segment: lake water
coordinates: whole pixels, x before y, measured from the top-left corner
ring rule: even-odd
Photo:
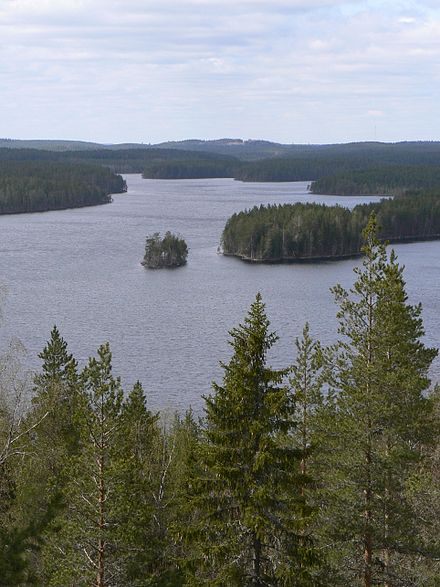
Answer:
[[[359,261],[352,260],[306,265],[252,265],[216,254],[225,220],[233,213],[257,204],[315,201],[350,206],[375,199],[309,195],[306,183],[242,183],[226,179],[168,181],[143,179],[138,175],[127,175],[128,193],[114,196],[113,204],[81,209],[0,217],[1,284],[8,288],[3,310],[2,347],[12,337],[18,337],[27,347],[26,364],[35,369],[40,364],[37,356],[44,346],[53,325],[57,325],[81,366],[104,340],[111,344],[115,374],[121,375],[124,387],[128,388],[137,378],[144,384],[152,407],[166,409],[202,408],[201,394],[209,394],[211,381],[221,379],[220,360],[227,361],[229,356],[228,331],[242,320],[258,290],[262,293],[272,325],[280,337],[270,358],[273,366],[287,366],[294,358],[294,338],[300,335],[306,319],[310,322],[313,335],[328,344],[336,339],[336,307],[328,288],[339,282],[348,287],[353,281],[353,268]],[[400,261],[407,266],[405,274],[410,301],[423,303],[427,343],[438,346],[440,334],[440,241],[395,245]],[[181,233],[190,248],[187,266],[174,270],[147,270],[141,266],[146,234],[167,231]],[[438,379],[439,367],[435,364],[432,377]]]

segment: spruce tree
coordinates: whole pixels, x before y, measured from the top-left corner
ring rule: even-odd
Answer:
[[[146,397],[141,384],[137,382],[123,403],[118,431],[118,437],[114,463],[115,481],[118,489],[114,493],[112,506],[115,513],[115,523],[113,533],[113,540],[119,561],[121,581],[123,585],[138,586],[166,585],[168,580],[169,562],[167,555],[169,539],[166,524],[166,493],[168,486],[167,471],[162,467],[163,447],[164,439],[158,423],[158,415],[150,412],[147,407]]]
[[[295,419],[297,424],[294,436],[298,447],[302,451],[301,462],[301,472],[304,476],[309,474],[309,463],[315,459],[319,450],[319,425],[317,416],[323,405],[323,399],[322,388],[325,380],[324,359],[324,352],[319,342],[312,339],[309,325],[307,322],[303,329],[302,338],[294,340],[297,353],[295,361],[290,370],[289,380],[295,412]]]
[[[223,385],[213,384],[214,394],[206,398],[206,418],[205,441],[202,446],[201,461],[202,476],[199,480],[194,506],[201,513],[195,533],[199,557],[192,580],[194,584],[251,586],[276,585],[312,585],[309,574],[311,558],[309,544],[305,545],[300,536],[304,513],[299,464],[300,452],[290,446],[289,435],[292,429],[292,407],[286,386],[281,385],[288,370],[274,370],[267,365],[267,354],[277,339],[276,334],[269,331],[269,323],[260,294],[258,294],[244,323],[230,331],[233,356],[224,369]]]
[[[421,339],[424,334],[420,307],[408,304],[402,269],[397,263],[394,253],[387,255],[385,246],[378,241],[376,222],[372,216],[364,233],[364,260],[361,268],[355,270],[357,278],[349,293],[339,285],[333,289],[339,306],[339,331],[342,337],[335,362],[337,367],[337,383],[334,396],[330,396],[328,407],[331,418],[327,440],[330,446],[328,486],[332,491],[331,505],[324,514],[330,521],[330,535],[335,541],[336,560],[341,570],[342,583],[370,587],[381,582],[386,586],[399,585],[407,579],[404,561],[417,551],[417,516],[406,493],[406,483],[421,460],[422,443],[429,438],[431,417],[430,404],[424,394],[429,385],[428,370],[438,351],[425,347]]]

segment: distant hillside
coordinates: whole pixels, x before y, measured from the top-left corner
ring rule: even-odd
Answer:
[[[101,146],[96,143],[83,141],[55,140],[18,140],[14,139],[0,138],[0,148],[19,149],[35,149],[53,151],[71,151],[95,149],[102,148]]]
[[[158,148],[170,148],[174,149],[209,152],[224,155],[229,155],[239,159],[251,161],[271,157],[280,157],[291,150],[291,145],[285,145],[262,140],[247,140],[228,138],[215,140],[194,140],[174,141],[166,142],[155,145]]]
[[[262,140],[245,140],[238,138],[226,138],[214,140],[206,140],[192,139],[180,141],[170,141],[157,144],[139,143],[104,144],[82,141],[56,140],[19,140],[2,138],[0,142],[0,148],[21,149],[40,149],[49,151],[124,150],[173,150],[199,152],[230,156],[246,161],[253,161],[270,158],[287,159],[293,158],[297,159],[315,157],[319,158],[357,156],[363,159],[370,157],[377,160],[383,157],[392,165],[397,157],[406,159],[409,164],[416,164],[420,161],[410,161],[413,155],[418,159],[422,156],[431,156],[440,154],[440,142],[419,141],[394,143],[364,142],[340,144],[311,145],[307,144],[283,144]]]
[[[143,173],[145,178],[172,179],[214,177],[233,177],[238,180],[251,182],[314,181],[325,177],[387,166],[429,166],[440,167],[440,142],[413,142],[389,143],[368,142],[328,145],[284,145],[260,140],[244,141],[240,139],[223,139],[210,141],[190,140],[150,145],[127,143],[119,145],[105,145],[76,141],[20,141],[0,139],[0,160],[34,161],[43,160],[66,162],[99,164],[119,173]]]
[[[139,148],[113,149],[93,149],[83,150],[55,151],[25,148],[21,149],[0,148],[0,161],[8,161],[31,162],[38,161],[101,165],[108,168],[117,173],[144,173],[146,177],[169,179],[180,177],[217,177],[234,176],[236,166],[241,163],[235,158],[228,156],[202,152],[152,148],[146,149]],[[201,167],[212,170],[208,175],[200,175]],[[175,166],[169,166],[174,162],[178,163],[180,171],[177,176]],[[192,175],[196,169],[196,174]]]

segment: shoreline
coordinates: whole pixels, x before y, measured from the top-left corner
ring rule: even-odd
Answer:
[[[325,255],[309,257],[281,257],[270,259],[258,259],[239,254],[222,252],[223,256],[236,258],[246,263],[251,264],[282,265],[280,264],[299,264],[333,262],[358,258],[363,256],[361,251],[339,255],[333,255],[325,256]],[[440,240],[440,234],[425,236],[419,236],[397,237],[381,239],[381,242],[392,244],[407,244]]]

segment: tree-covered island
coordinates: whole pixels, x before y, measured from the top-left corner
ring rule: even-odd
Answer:
[[[440,238],[440,190],[433,190],[421,193],[413,192],[408,195],[391,199],[383,199],[379,202],[359,205],[350,210],[341,206],[328,206],[314,203],[259,206],[232,215],[227,221],[221,239],[221,247],[223,254],[238,257],[248,262],[273,263],[329,260],[333,260],[360,255],[362,240],[361,234],[372,212],[376,213],[380,227],[379,238],[391,242],[403,242],[436,239]]]
[[[146,241],[144,258],[141,264],[148,268],[154,269],[159,268],[172,268],[179,267],[187,263],[188,248],[184,239],[173,234],[168,230],[162,239],[159,232],[147,236]]]

